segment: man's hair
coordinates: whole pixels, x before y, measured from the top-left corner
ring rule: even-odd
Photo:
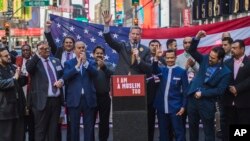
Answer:
[[[5,48],[0,48],[0,53],[6,50],[9,51]],[[1,53],[0,55],[1,57]]]
[[[138,26],[131,26],[130,29],[130,33],[131,33],[133,29],[139,29],[140,31],[140,33],[142,33],[142,29]]]
[[[238,39],[232,42],[235,43],[239,43],[240,48],[244,48],[245,50],[245,44],[243,40]]]
[[[222,61],[225,55],[225,51],[221,46],[219,47],[215,47],[211,49],[213,50],[210,50],[218,54],[218,58],[219,60],[222,59]]]
[[[37,48],[41,45],[46,44],[48,45],[48,42],[46,41],[40,41],[39,43],[38,41]]]
[[[225,37],[221,40],[224,41],[228,41],[229,44],[232,44],[233,43],[233,39],[230,37]]]
[[[100,45],[98,45],[94,48],[93,52],[94,54],[97,49],[101,49],[105,55],[105,49]]]
[[[168,46],[174,42],[176,42],[176,39],[168,39],[166,43],[167,49],[168,47]]]
[[[23,47],[29,47],[30,51],[31,50],[31,46],[29,44],[25,44],[21,46],[21,50]]]
[[[75,43],[75,39],[71,36],[66,36],[65,38],[64,36],[63,43],[64,44],[66,39],[71,39],[73,43],[74,46]]]
[[[176,58],[176,55],[177,57],[176,51],[172,49],[167,49],[164,53],[166,56],[166,53],[174,53]]]
[[[151,43],[155,43],[156,41],[161,47],[161,44],[159,40],[155,39],[154,39],[150,41],[149,44],[150,46]]]

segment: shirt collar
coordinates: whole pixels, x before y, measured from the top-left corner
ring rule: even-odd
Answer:
[[[167,66],[168,69],[172,69],[178,66],[176,65],[172,65],[174,66]]]
[[[245,56],[244,54],[243,56],[238,59],[234,58],[234,61],[241,62],[242,62]]]

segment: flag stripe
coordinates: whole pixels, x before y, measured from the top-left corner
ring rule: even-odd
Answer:
[[[152,39],[153,36],[156,39],[177,38],[181,38],[187,36],[195,36],[198,31],[200,30],[204,30],[208,33],[206,34],[214,34],[220,32],[224,32],[233,30],[241,28],[250,26],[250,17],[249,16],[241,18],[238,19],[221,22],[210,24],[196,26],[190,27],[169,28],[165,28],[147,29],[143,29],[142,36],[143,39]]]
[[[220,45],[221,43],[221,37],[222,33],[214,33],[216,34],[211,34],[207,35],[204,39],[203,37],[200,42],[198,47],[202,47],[213,46]],[[245,28],[241,28],[233,30],[227,31],[230,32],[232,38],[235,39],[241,39],[245,40],[245,39],[250,37],[250,27],[243,27]],[[182,50],[183,48],[183,39],[185,38],[175,38],[177,41],[177,46],[178,50]],[[160,43],[161,42],[163,49],[164,50],[166,50],[166,45],[167,39],[159,39]],[[153,39],[144,39],[142,36],[142,44],[146,45],[150,44],[148,43]],[[247,43],[249,42],[245,42]],[[247,45],[249,44],[245,44]]]

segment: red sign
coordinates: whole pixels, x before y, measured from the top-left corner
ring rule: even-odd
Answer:
[[[112,76],[112,92],[114,97],[132,96],[145,96],[145,76],[143,75],[116,75]]]
[[[16,29],[11,29],[11,35],[14,36],[41,36],[43,34],[43,30],[40,28],[32,28],[22,29],[14,28]]]
[[[191,24],[191,13],[190,9],[183,9],[183,26],[190,26]]]

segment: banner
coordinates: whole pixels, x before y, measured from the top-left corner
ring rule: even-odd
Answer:
[[[7,12],[8,8],[8,5],[7,0],[0,0],[0,12]]]

